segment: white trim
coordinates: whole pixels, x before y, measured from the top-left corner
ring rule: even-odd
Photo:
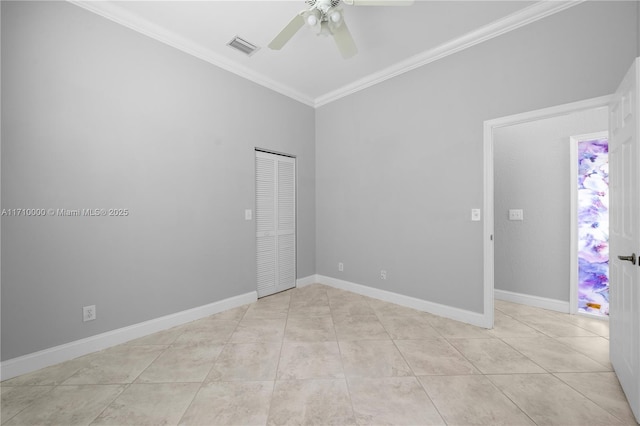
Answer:
[[[484,320],[492,329],[494,322],[494,255],[494,203],[493,196],[494,192],[493,145],[492,128],[485,124],[484,129],[484,143],[483,148],[484,170],[483,182],[484,194],[483,204],[484,208],[483,237],[483,255],[484,259],[483,276],[483,304]]]
[[[258,294],[254,291],[198,307],[179,312],[103,333],[22,356],[5,361],[0,364],[0,380],[4,380],[91,353],[98,351],[164,330],[240,306],[255,302]]]
[[[604,107],[608,106],[612,98],[612,94],[600,97],[561,105],[499,118],[484,122],[483,148],[484,152],[484,198],[483,202],[485,210],[484,219],[484,245],[483,249],[484,263],[484,287],[485,319],[487,323],[493,324],[493,309],[487,309],[493,305],[494,291],[494,269],[495,265],[493,237],[494,233],[494,190],[493,183],[494,157],[493,152],[494,142],[493,138],[494,130],[506,126],[570,114],[575,112]]]
[[[578,251],[578,223],[577,219],[578,199],[578,187],[577,183],[578,165],[578,140],[574,137],[570,137],[569,149],[570,167],[569,177],[570,193],[570,248],[569,246],[570,272],[569,276],[570,288],[569,314],[577,314],[578,296],[578,259],[577,255]]]
[[[359,294],[392,303],[441,316],[485,328],[489,328],[492,326],[486,323],[484,315],[482,314],[428,301],[359,284],[317,274],[318,282],[325,285]]]
[[[427,64],[431,63],[468,48],[519,28],[579,4],[586,0],[552,1],[539,1],[525,8],[461,36],[351,83],[315,98],[265,76],[249,68],[212,51],[203,46],[151,22],[118,6],[116,2],[81,0],[66,0],[70,3],[85,9],[205,61],[300,102],[313,107],[319,107]]]
[[[570,297],[569,312],[572,314],[578,314],[578,287],[579,273],[578,256],[578,222],[577,218],[578,204],[578,187],[577,183],[578,167],[578,146],[579,142],[605,138],[609,139],[609,131],[602,131],[593,133],[570,136],[570,179],[569,179],[571,199],[571,211],[570,224],[571,228],[570,239]]]
[[[315,108],[324,105],[392,78],[441,59],[529,24],[579,4],[586,0],[572,0],[567,2],[555,1],[541,1],[482,27],[440,45],[434,48],[413,56],[405,60],[323,95],[315,99]]]
[[[300,278],[296,280],[296,287],[303,287],[316,283],[318,283],[318,276],[314,274],[306,277]]]
[[[599,97],[565,104],[512,115],[485,121],[485,130],[489,126],[491,130],[498,128],[539,120],[556,117],[590,109],[606,107],[612,98],[612,94]],[[491,131],[489,134],[492,138],[493,133]],[[488,134],[485,132],[485,136]]]
[[[547,298],[503,290],[495,289],[494,292],[496,299],[545,309],[565,313],[569,313],[569,302],[565,301]]]
[[[192,41],[147,20],[118,6],[116,1],[70,0],[66,1],[119,24],[184,52],[274,91],[307,105],[313,107],[314,103],[312,98],[249,68],[212,51]]]

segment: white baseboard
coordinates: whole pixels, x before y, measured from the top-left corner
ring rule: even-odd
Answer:
[[[492,328],[491,319],[486,318],[484,314],[465,310],[424,300],[354,283],[326,276],[317,275],[317,282],[325,285],[359,294],[422,311],[481,327],[488,328]]]
[[[310,285],[316,283],[318,283],[318,276],[314,274],[306,277],[300,278],[296,280],[296,287],[302,287]]]
[[[98,351],[142,337],[256,301],[258,293],[251,292],[140,323],[103,333],[8,360],[0,363],[0,380],[5,380],[81,356]],[[334,278],[315,274],[296,280],[297,287],[302,287],[318,283],[407,307],[478,326],[487,328],[491,326],[483,314],[436,303]],[[495,298],[564,312],[568,312],[568,302],[554,300],[508,292],[495,289]]]
[[[570,302],[547,298],[497,289],[494,289],[494,295],[495,299],[531,306],[545,309],[565,313],[569,313],[570,307]]]
[[[154,333],[206,317],[221,312],[257,301],[257,292],[254,291],[201,306],[132,325],[36,352],[8,360],[0,363],[0,380],[4,380],[72,359]]]

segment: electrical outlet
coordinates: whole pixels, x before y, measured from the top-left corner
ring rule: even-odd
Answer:
[[[343,270],[344,272],[344,265],[341,261],[339,264],[338,262],[338,271],[342,272]]]
[[[92,306],[87,306],[83,307],[83,322],[91,321],[96,319],[96,306],[94,305],[90,305]]]
[[[387,278],[387,271],[385,270],[381,270],[380,273],[380,279],[382,280],[386,280]]]

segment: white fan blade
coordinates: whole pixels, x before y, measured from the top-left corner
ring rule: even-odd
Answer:
[[[358,50],[345,22],[342,22],[340,26],[337,29],[333,30],[333,36],[337,46],[340,52],[344,59],[352,58],[358,51]]]
[[[296,15],[274,39],[269,43],[268,48],[275,50],[280,50],[298,31],[305,23],[304,18],[300,15]]]
[[[409,6],[414,4],[414,0],[343,0],[344,4],[355,6]]]

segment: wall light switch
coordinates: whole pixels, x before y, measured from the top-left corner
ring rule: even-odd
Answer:
[[[481,209],[471,209],[471,220],[474,221],[480,221],[481,219]]]
[[[523,210],[521,209],[509,209],[509,220],[512,221],[522,221],[524,220],[523,215]]]
[[[252,210],[250,209],[246,209],[245,212],[245,220],[250,221],[248,220],[252,220]]]

